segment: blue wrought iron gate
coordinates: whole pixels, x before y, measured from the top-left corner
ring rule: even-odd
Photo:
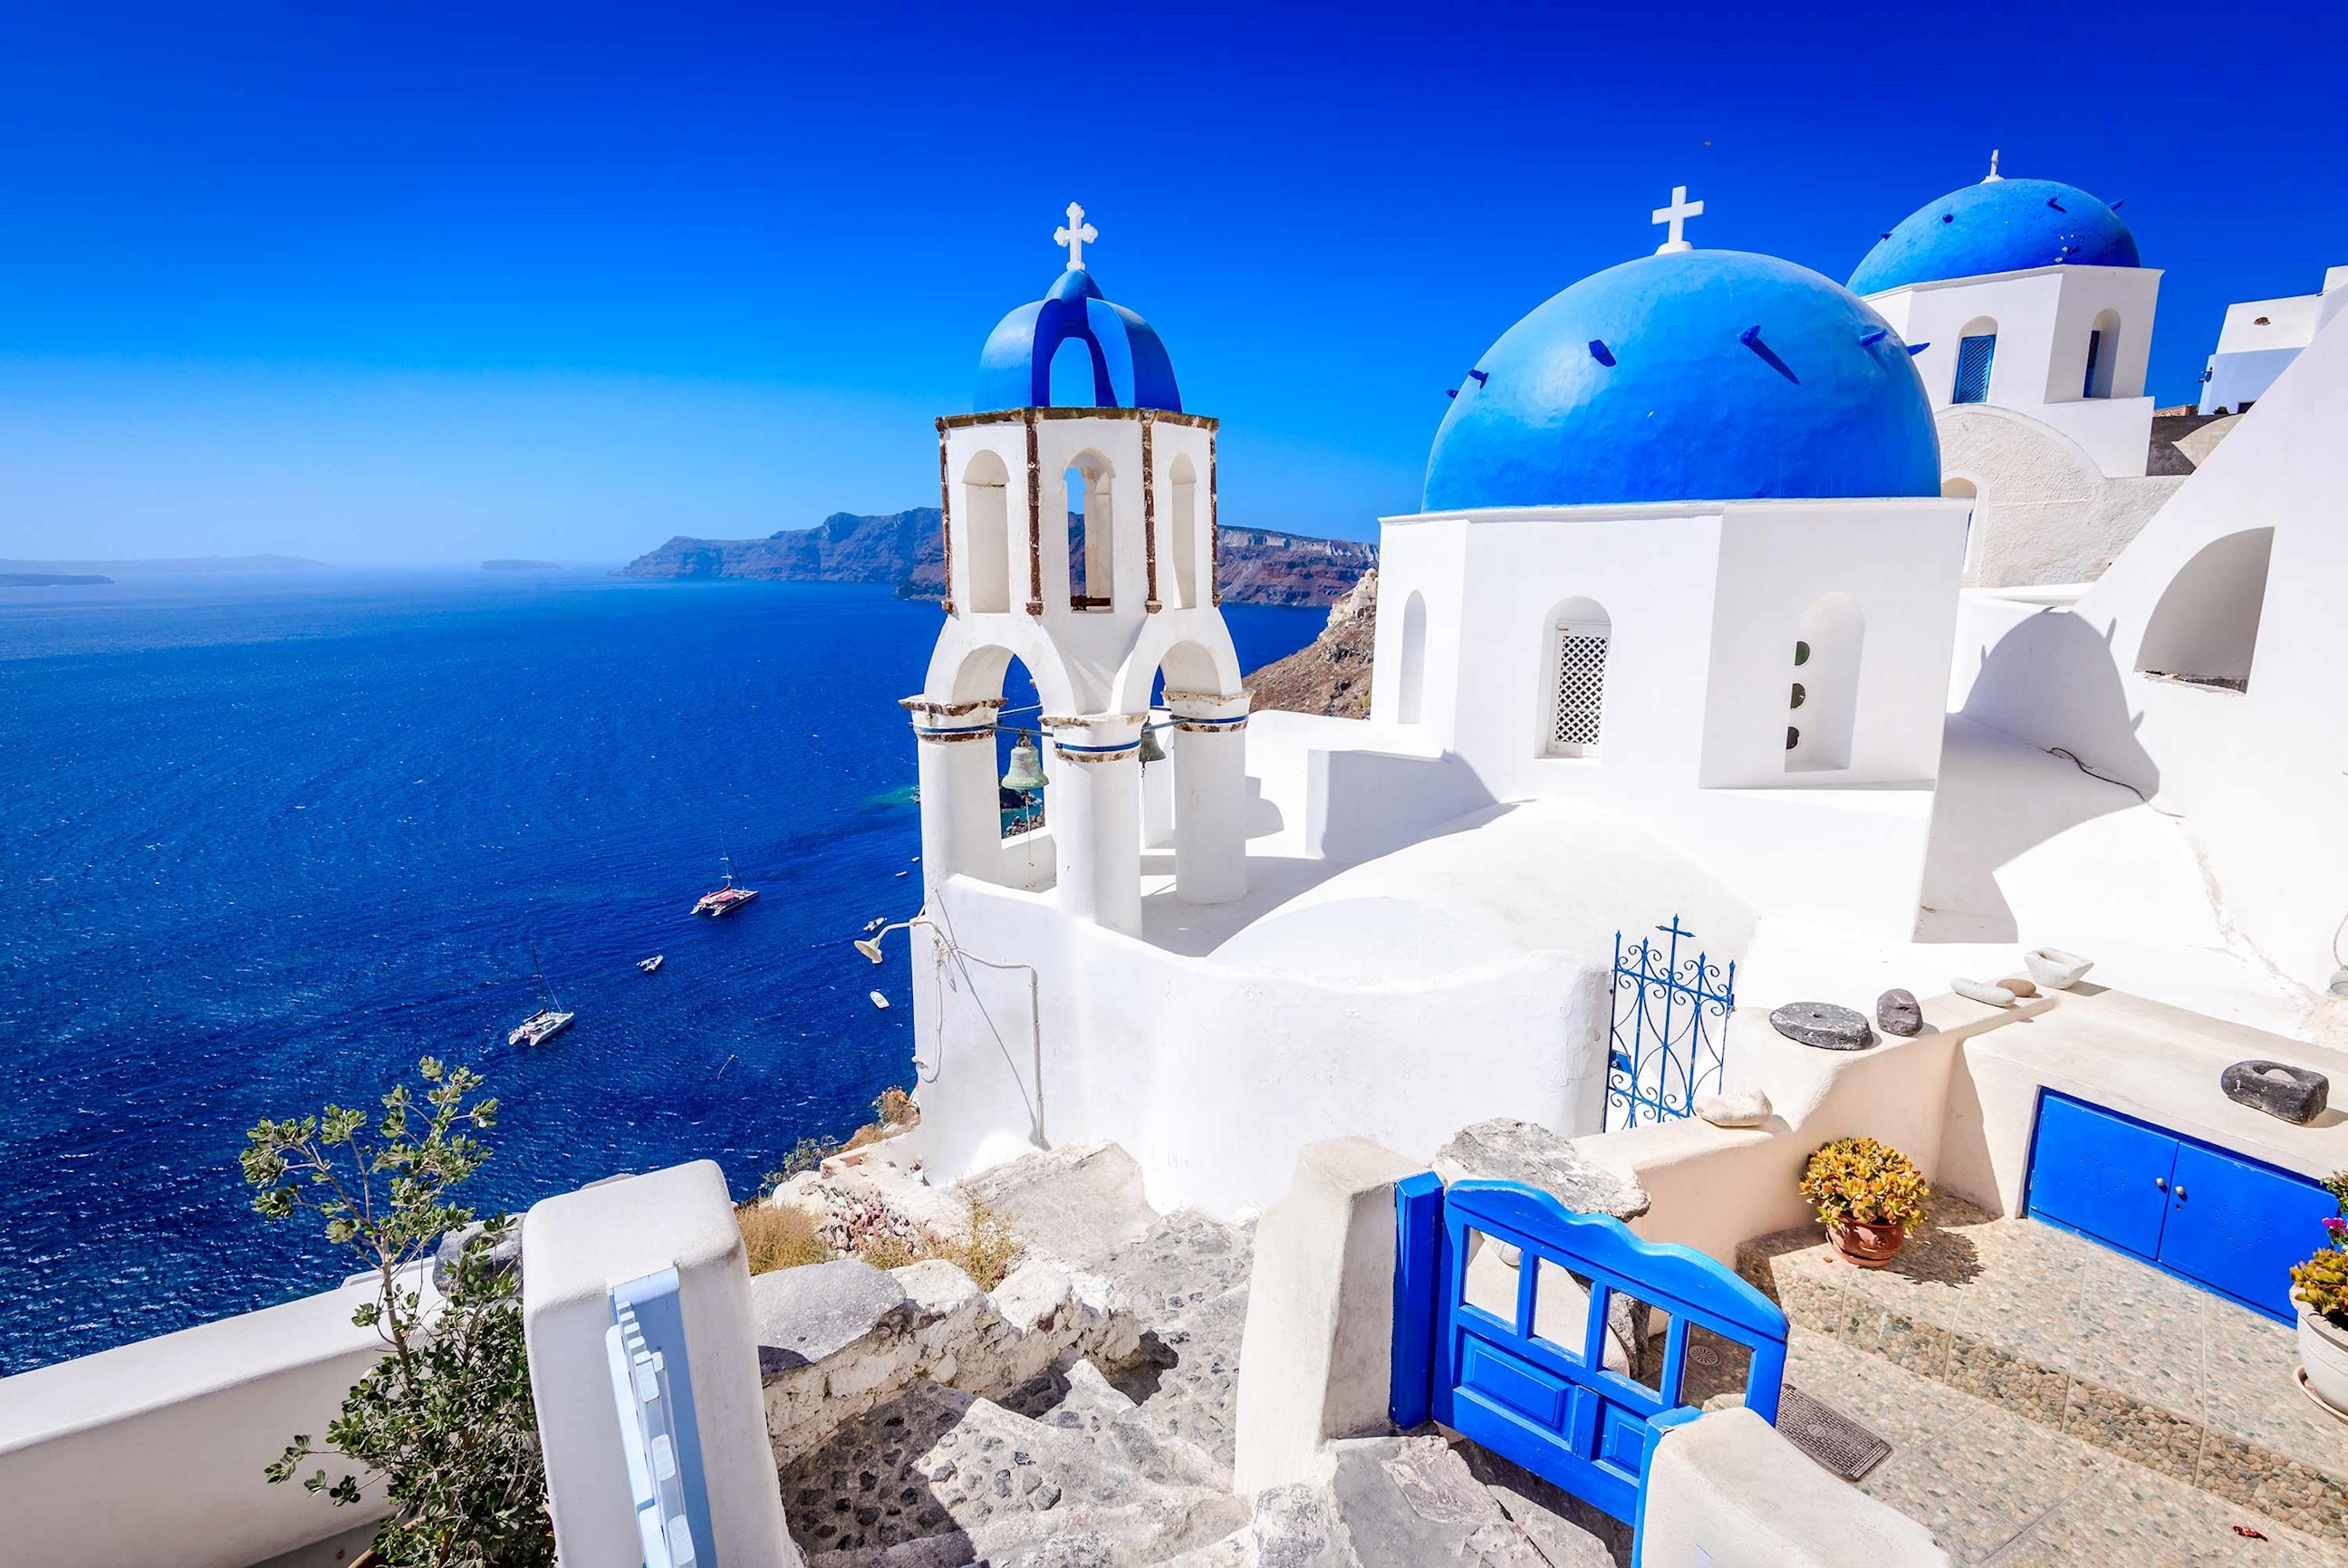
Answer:
[[[1697,1094],[1720,1088],[1725,1075],[1725,1030],[1734,1005],[1735,965],[1715,965],[1702,951],[1683,960],[1679,944],[1694,937],[1673,916],[1669,924],[1654,928],[1669,939],[1663,951],[1647,936],[1626,950],[1621,932],[1616,938],[1604,1124],[1607,1130],[1684,1118],[1692,1113]]]
[[[1692,1332],[1698,1327],[1750,1351],[1743,1403],[1774,1424],[1783,1379],[1788,1326],[1782,1310],[1719,1262],[1684,1246],[1644,1242],[1611,1216],[1576,1213],[1542,1191],[1513,1182],[1463,1181],[1447,1188],[1430,1173],[1398,1183],[1392,1418],[1406,1430],[1430,1418],[1634,1525],[1648,1455],[1664,1428],[1696,1412],[1683,1397]],[[1666,1317],[1660,1365],[1643,1370],[1654,1314]],[[1496,1281],[1510,1301],[1493,1298]]]

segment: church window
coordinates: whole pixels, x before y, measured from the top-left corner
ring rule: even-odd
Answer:
[[[1797,681],[1792,684],[1790,707],[1795,709],[1800,708],[1807,699],[1807,691],[1803,683]]]
[[[2103,347],[2103,334],[2099,331],[2091,331],[2089,335],[2085,378],[2081,396],[2084,399],[2097,397],[2096,387],[2098,362]]]
[[[1550,618],[1550,678],[1549,684],[1549,721],[1544,738],[1543,753],[1555,757],[1585,757],[1596,755],[1601,739],[1606,663],[1611,645],[1611,622],[1601,608],[1588,600],[1570,601]]]
[[[1994,328],[1989,332],[1965,335],[1960,338],[1952,402],[1959,404],[1975,404],[1987,402],[1996,341]]]

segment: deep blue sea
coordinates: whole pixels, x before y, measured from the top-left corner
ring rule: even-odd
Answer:
[[[303,1222],[267,1222],[251,1212],[235,1160],[255,1119],[375,1099],[427,1052],[479,1068],[503,1108],[476,1202],[513,1208],[603,1175],[713,1157],[743,1195],[802,1137],[850,1131],[881,1088],[910,1082],[911,1008],[901,947],[877,971],[847,945],[873,917],[910,915],[920,903],[914,746],[897,698],[917,690],[940,613],[876,589],[802,584],[642,583],[573,573],[541,577],[332,573],[285,577],[126,580],[112,588],[0,590],[0,1375],[324,1289],[349,1272]],[[1246,668],[1310,642],[1324,613],[1232,606],[1227,613]],[[504,1033],[537,1005],[531,947],[575,1026],[540,1050],[509,1048]],[[692,917],[692,901],[718,882],[721,850],[761,900],[720,923]],[[633,965],[655,952],[668,962],[652,977]]]

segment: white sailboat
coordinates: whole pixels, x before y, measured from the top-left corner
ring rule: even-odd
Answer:
[[[544,1005],[511,1030],[508,1036],[509,1046],[533,1047],[544,1044],[571,1026],[575,1016],[575,1013],[561,1010],[559,1003],[545,977],[533,944],[531,947],[534,975],[540,986]]]

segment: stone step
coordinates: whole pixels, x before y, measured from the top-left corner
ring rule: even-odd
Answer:
[[[811,1568],[954,1568],[981,1560],[1000,1568],[1014,1564],[1141,1568],[1224,1538],[1248,1522],[1249,1511],[1209,1456],[1162,1440],[1097,1373],[1072,1373],[1070,1397],[1042,1420],[963,1392],[926,1383],[842,1426],[823,1444],[780,1472],[787,1516]],[[1062,1408],[1070,1413],[1065,1424],[1048,1418]]]
[[[2028,1220],[2000,1219],[1952,1199],[1941,1198],[1888,1269],[1862,1270],[1837,1257],[1816,1225],[1756,1239],[1739,1249],[1739,1271],[1780,1304],[1793,1324],[2322,1539],[2348,1544],[2348,1425],[2316,1407],[2296,1385],[2296,1332],[2109,1249]],[[1808,1392],[1834,1402],[1833,1389],[1810,1387]]]

